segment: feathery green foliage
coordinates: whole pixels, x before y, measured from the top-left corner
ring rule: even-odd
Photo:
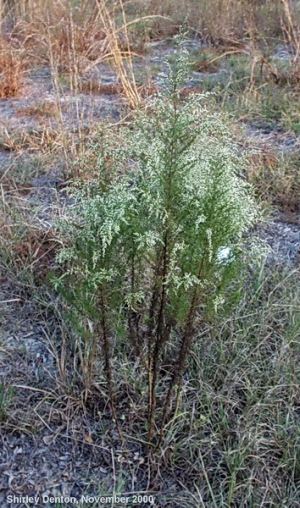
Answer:
[[[172,354],[168,392],[161,400],[159,417],[161,432],[172,410],[172,393],[177,390],[177,407],[180,393],[180,386],[190,348],[200,326],[211,308],[217,309],[225,302],[222,292],[235,273],[241,254],[242,236],[257,220],[259,213],[250,188],[242,177],[245,162],[234,145],[222,118],[210,112],[206,105],[206,95],[191,95],[183,104],[179,97],[180,86],[186,76],[187,56],[179,41],[172,62],[168,62],[169,72],[165,93],[154,98],[145,110],[137,113],[134,123],[122,133],[125,144],[113,153],[119,167],[107,188],[103,191],[100,178],[79,187],[74,194],[74,206],[68,210],[68,218],[61,226],[66,236],[68,245],[60,252],[60,261],[68,261],[68,270],[63,278],[65,291],[76,312],[81,332],[86,340],[89,335],[88,360],[89,383],[92,383],[94,359],[101,343],[111,401],[113,407],[113,377],[111,362],[113,345],[119,335],[123,343],[131,347],[134,355],[140,358],[148,378],[148,443],[152,440],[158,408],[157,393],[161,363]]]

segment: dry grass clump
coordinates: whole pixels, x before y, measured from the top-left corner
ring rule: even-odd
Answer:
[[[14,23],[12,32],[14,36],[23,42],[29,54],[40,62],[50,63],[54,60],[59,73],[81,73],[94,62],[99,60],[108,53],[109,47],[106,29],[101,20],[101,12],[107,8],[103,0],[90,2],[80,0],[75,7],[69,0],[59,1],[55,0],[50,4],[42,0],[32,0],[26,9],[19,9],[15,3],[14,16]]]
[[[19,269],[23,269],[25,266],[30,269],[36,279],[42,279],[46,276],[54,262],[58,247],[58,243],[52,230],[48,228],[49,229],[42,229],[30,230],[20,237],[20,239],[13,244],[12,249],[15,265]]]
[[[2,199],[0,205],[0,251],[1,257],[0,268],[0,272],[15,279],[18,285],[23,282],[30,287],[34,287],[36,282],[40,281],[46,277],[49,271],[54,264],[55,255],[58,248],[58,240],[52,228],[50,227],[37,226],[33,223],[39,220],[35,217],[30,217],[31,210],[21,192],[16,193],[12,190],[7,191],[4,195],[5,185],[1,183],[2,193]]]
[[[34,129],[16,129],[13,131],[6,130],[2,143],[8,150],[20,153],[21,151],[28,150],[29,152],[40,151],[52,151],[59,150],[62,145],[62,134],[56,130],[49,128],[45,124]]]
[[[189,0],[182,2],[175,0],[164,2],[157,0],[151,0],[146,3],[140,0],[135,0],[130,6],[130,12],[145,14],[157,14],[169,18],[155,21],[152,25],[146,24],[145,29],[151,37],[171,36],[184,22],[208,41],[221,44],[244,37],[255,29],[260,35],[269,36],[277,35],[281,32],[280,15],[282,8],[280,0],[270,0],[248,2],[241,0]],[[268,22],[264,23],[267,18]]]
[[[22,89],[25,64],[21,50],[17,47],[16,43],[17,42],[3,36],[0,36],[0,98],[16,96],[20,91]]]
[[[59,1],[55,0],[50,4],[40,0],[32,0],[26,9],[14,8],[14,21],[13,34],[26,48],[27,53],[35,64],[39,62],[50,65],[53,81],[57,83],[57,76],[61,74],[68,74],[71,88],[76,94],[79,89],[79,79],[83,73],[88,71],[104,59],[110,58],[116,69],[120,83],[131,106],[135,107],[139,102],[139,96],[135,82],[131,61],[132,54],[124,8],[122,0],[112,3],[108,3],[103,0],[95,0],[91,2],[80,0],[75,6],[68,0]]]
[[[293,212],[299,210],[300,206],[299,200],[300,190],[300,179],[299,152],[295,152],[290,154],[277,154],[273,151],[269,149],[251,155],[248,176],[248,180],[253,184],[260,199],[282,208],[283,210]]]
[[[82,72],[93,61],[97,60],[105,51],[103,44],[105,34],[101,25],[98,21],[98,16],[94,6],[86,2],[79,2],[77,8],[73,8],[68,0],[60,2],[56,0],[50,4],[43,2],[36,2],[36,9],[28,10],[25,16],[20,13],[15,21],[13,33],[24,42],[29,53],[41,62],[50,62],[54,60],[58,71],[67,73]]]
[[[45,102],[40,102],[22,107],[20,107],[15,110],[15,114],[20,117],[25,116],[33,116],[42,119],[42,118],[55,117],[58,115],[57,107],[55,103],[51,101],[43,101]]]
[[[56,62],[59,73],[81,73],[91,66],[93,62],[98,61],[103,58],[103,56],[106,52],[106,37],[104,32],[97,22],[88,20],[89,18],[82,20],[82,25],[72,19],[72,11],[69,11],[67,20],[63,17],[55,26],[49,27],[45,36],[47,42],[48,58],[51,59],[48,52],[51,52]]]

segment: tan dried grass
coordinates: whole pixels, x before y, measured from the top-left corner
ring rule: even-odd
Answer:
[[[0,35],[0,98],[16,96],[22,88],[25,63],[19,48],[15,46],[11,40]]]
[[[136,108],[140,104],[141,99],[135,79],[132,61],[132,52],[131,54],[128,32],[128,27],[123,2],[120,0],[118,6],[122,14],[122,24],[121,29],[117,27],[115,16],[109,9],[105,0],[96,0],[100,19],[104,28],[108,42],[109,54],[112,58],[122,87],[130,105],[132,108]]]

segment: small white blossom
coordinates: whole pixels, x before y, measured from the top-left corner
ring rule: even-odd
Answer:
[[[235,257],[233,253],[231,248],[226,246],[222,246],[217,250],[216,257],[217,263],[222,264],[228,265],[229,264],[233,261],[234,261]]]

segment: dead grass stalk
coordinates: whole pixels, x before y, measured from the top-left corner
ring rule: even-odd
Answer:
[[[108,39],[109,56],[111,56],[123,89],[131,107],[135,108],[140,104],[141,100],[136,83],[133,69],[132,58],[132,53],[131,53],[124,7],[122,0],[119,0],[119,6],[121,10],[123,23],[121,29],[118,29],[116,25],[115,17],[109,10],[107,6],[107,2],[103,0],[97,0],[97,4],[99,11],[99,15]],[[122,48],[121,43],[124,47],[124,51]]]

